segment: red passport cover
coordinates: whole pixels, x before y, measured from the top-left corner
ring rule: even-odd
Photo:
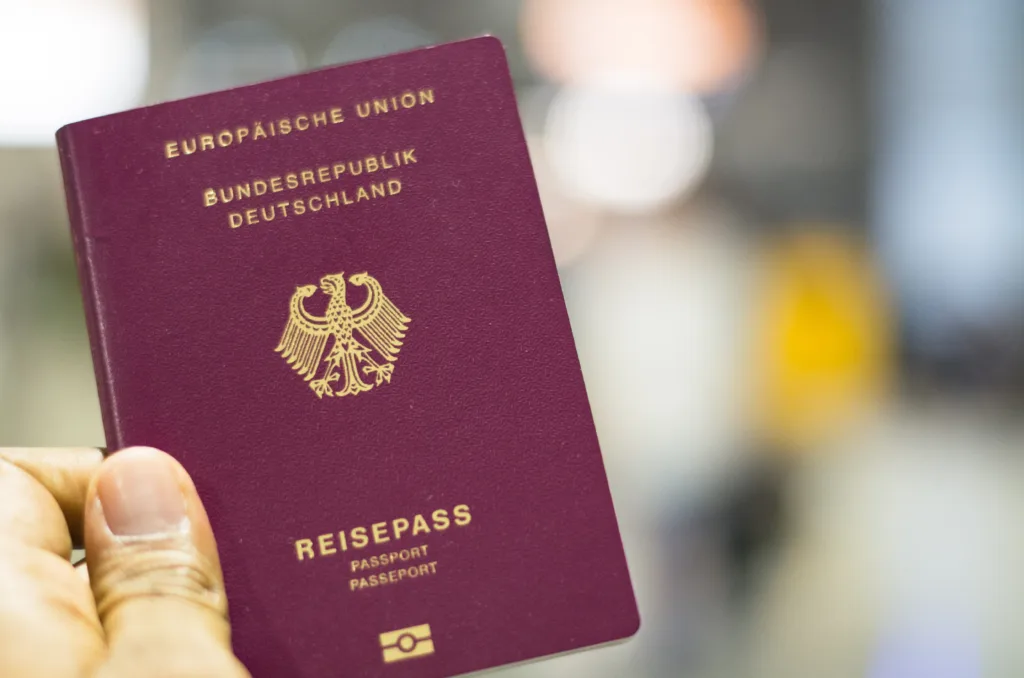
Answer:
[[[619,640],[636,633],[639,618],[602,460],[502,46],[487,36],[74,123],[57,133],[108,446],[149,445],[172,451],[194,476],[217,531],[229,596],[236,652],[257,678],[352,676],[438,677],[462,674]]]

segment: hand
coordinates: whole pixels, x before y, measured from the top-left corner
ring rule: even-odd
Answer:
[[[96,449],[0,449],[0,676],[11,678],[243,678],[249,676],[231,652],[223,582],[215,541],[207,516],[190,478],[180,465],[164,453],[146,448],[131,448],[106,458]],[[88,566],[75,568],[70,561],[73,543],[84,543]]]

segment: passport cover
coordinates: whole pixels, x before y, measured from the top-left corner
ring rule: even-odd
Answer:
[[[219,538],[237,654],[257,678],[352,676],[437,677],[468,673],[614,641],[636,633],[639,618],[602,460],[502,46],[487,36],[69,124],[57,135],[108,446],[150,445],[169,450],[193,474]]]

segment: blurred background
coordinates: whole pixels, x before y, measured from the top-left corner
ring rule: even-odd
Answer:
[[[486,32],[505,41],[645,621],[639,636],[628,644],[509,670],[507,676],[682,678],[1015,678],[1024,675],[1024,427],[1021,423],[1024,343],[1024,2],[1012,0],[81,0],[0,0],[0,445],[102,445],[103,438],[53,139],[59,125],[90,116]]]

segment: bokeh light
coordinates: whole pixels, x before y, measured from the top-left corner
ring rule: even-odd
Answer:
[[[4,100],[0,110],[0,145],[32,146],[53,144],[55,130],[70,122],[113,112],[136,105],[142,101],[149,74],[149,45],[148,14],[144,3],[131,0],[35,0],[31,2],[5,2],[0,9],[0,65],[0,91]]]
[[[696,186],[710,167],[713,145],[712,123],[701,102],[690,96],[660,88],[653,84],[626,77],[606,80],[600,84],[569,86],[558,93],[551,105],[546,128],[546,149],[554,170],[570,192],[581,201],[623,212],[643,212],[663,208]]]
[[[612,72],[627,72],[643,74],[673,88],[689,91],[709,91],[718,89],[737,76],[751,63],[759,48],[759,21],[746,0],[526,0],[523,7],[522,28],[524,46],[536,68],[551,80],[567,83],[586,82]]]

